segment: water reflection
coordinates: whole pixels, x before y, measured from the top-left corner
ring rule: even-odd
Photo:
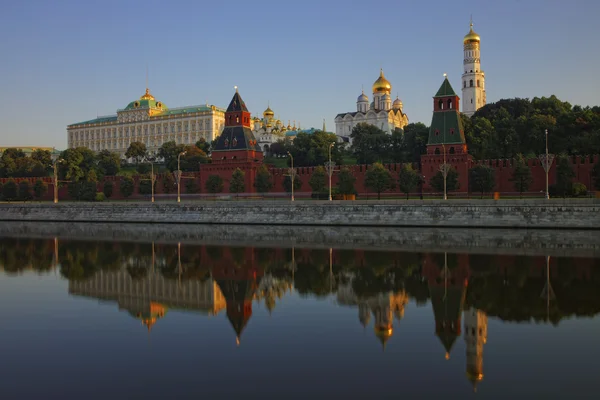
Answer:
[[[41,274],[55,271],[68,280],[68,294],[110,302],[140,321],[149,331],[173,310],[189,311],[208,316],[220,314],[224,309],[238,346],[253,314],[253,304],[262,302],[270,314],[274,312],[279,301],[293,293],[318,298],[330,297],[341,307],[355,307],[359,323],[366,329],[372,324],[372,334],[378,338],[383,350],[402,324],[406,307],[412,301],[432,309],[434,332],[440,343],[440,353],[449,359],[458,340],[462,335],[466,346],[466,377],[475,387],[484,378],[483,357],[487,337],[488,317],[517,322],[542,322],[557,325],[565,318],[597,315],[600,310],[600,263],[599,259],[534,257],[438,253],[412,253],[357,250],[197,246],[183,244],[64,241],[54,238],[49,240],[27,239],[1,239],[0,244],[0,270],[12,275],[31,270]]]

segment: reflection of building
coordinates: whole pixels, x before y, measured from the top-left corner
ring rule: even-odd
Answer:
[[[385,78],[382,69],[379,78],[373,83],[373,101],[369,106],[369,98],[363,93],[357,98],[357,112],[340,113],[335,117],[336,129],[336,135],[343,137],[350,137],[352,130],[358,123],[366,123],[374,126],[390,134],[397,128],[403,129],[408,123],[408,117],[403,112],[403,102],[397,97],[392,103],[391,94],[392,84]]]
[[[466,376],[473,385],[474,390],[476,390],[476,386],[483,378],[483,347],[487,340],[487,316],[485,312],[472,308],[464,312],[464,336],[466,344]]]
[[[292,290],[293,284],[291,281],[279,279],[270,274],[266,274],[261,280],[255,296],[256,300],[264,300],[265,305],[271,315],[276,305],[276,301],[282,298],[287,292]]]
[[[84,281],[69,281],[69,294],[95,298],[101,300],[116,301],[121,309],[125,309],[133,316],[141,320],[149,329],[160,318],[164,316],[167,308],[200,311],[210,315],[218,314],[225,306],[225,299],[216,283],[211,278],[204,282],[190,280],[182,282],[165,279],[160,273],[149,271],[145,277],[140,279],[133,279],[125,269],[114,272],[99,271],[94,277]]]
[[[394,314],[399,322],[404,316],[404,309],[409,299],[405,291],[394,293],[390,292],[384,293],[380,293],[374,296],[366,297],[358,297],[353,290],[351,283],[338,286],[337,297],[338,303],[342,305],[358,306],[359,318],[360,323],[365,327],[369,324],[372,314],[374,318],[374,330],[375,334],[385,348],[386,343],[393,334],[393,320]]]
[[[230,249],[227,249],[212,270],[213,277],[217,282],[226,300],[227,316],[236,333],[236,342],[239,346],[241,335],[247,324],[252,314],[252,301],[257,290],[264,273],[263,269],[257,266],[255,261],[253,248],[243,248],[243,257],[240,257],[241,263],[235,261],[235,257],[231,253]]]
[[[211,105],[189,106],[169,109],[166,105],[159,101],[158,102],[147,88],[145,94],[138,99],[131,102],[123,109],[117,110],[116,115],[106,116],[83,122],[71,124],[67,128],[69,148],[80,147],[86,147],[95,151],[100,151],[106,149],[123,155],[131,143],[136,141],[143,142],[149,151],[156,152],[163,143],[174,140],[177,144],[192,144],[202,138],[209,142],[215,139],[223,129],[224,121],[224,110]]]
[[[465,297],[469,274],[468,257],[454,254],[442,254],[428,255],[423,266],[423,275],[427,278],[435,320],[435,331],[446,351],[445,358],[449,359],[451,350],[456,340],[461,334],[461,315]]]

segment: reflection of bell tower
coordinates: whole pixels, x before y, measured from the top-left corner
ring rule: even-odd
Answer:
[[[359,319],[361,324],[365,327],[369,324],[370,320],[370,310],[367,303],[361,302],[359,305]]]
[[[227,316],[236,333],[236,342],[239,346],[241,334],[246,326],[252,314],[252,301],[264,272],[255,261],[254,248],[243,248],[243,257],[237,257],[241,260],[236,262],[230,248],[222,248],[223,252],[223,256],[213,268],[212,273],[226,300]]]
[[[464,337],[466,344],[466,373],[467,377],[472,384],[475,392],[477,383],[483,379],[483,347],[487,340],[487,315],[482,311],[472,308],[464,312]]]
[[[438,254],[427,255],[423,268],[423,275],[427,278],[436,325],[435,330],[436,334],[442,343],[446,351],[445,358],[449,359],[451,350],[456,340],[461,334],[461,315],[465,297],[469,273],[468,256],[454,254]]]

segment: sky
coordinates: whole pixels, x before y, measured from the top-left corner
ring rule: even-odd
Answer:
[[[459,96],[463,56],[462,42],[472,14],[475,31],[481,36],[481,66],[486,75],[487,103],[504,98],[528,98],[555,95],[562,100],[581,105],[599,105],[600,80],[597,76],[600,57],[598,49],[600,2],[596,0],[410,1],[389,1],[319,0],[287,1],[109,0],[101,1],[41,0],[0,1],[0,146],[48,146],[63,150],[67,144],[66,125],[112,114],[145,93],[147,69],[150,92],[170,108],[207,103],[226,108],[237,86],[252,115],[260,115],[269,104],[278,119],[300,122],[302,128],[321,127],[325,118],[328,130],[335,130],[334,119],[337,114],[356,110],[356,99],[363,88],[371,100],[371,87],[381,68],[392,85],[392,97],[400,96],[410,122],[431,123],[432,99],[446,73]]]

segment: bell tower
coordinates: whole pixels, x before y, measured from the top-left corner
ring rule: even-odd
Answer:
[[[464,57],[463,66],[462,85],[463,113],[470,117],[480,108],[486,104],[485,79],[485,73],[481,70],[480,59],[480,36],[474,32],[472,20],[471,20],[469,33],[465,36],[463,41]]]

